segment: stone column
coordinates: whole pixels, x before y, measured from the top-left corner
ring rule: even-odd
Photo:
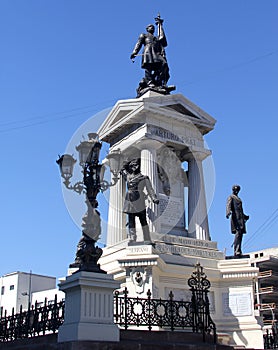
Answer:
[[[189,221],[188,233],[189,237],[190,237],[202,240],[210,240],[209,227],[208,222],[206,200],[204,181],[203,172],[202,162],[209,154],[206,152],[192,152],[189,157],[188,162],[188,184],[189,182],[188,190],[188,223]]]
[[[122,241],[128,237],[126,237],[125,222],[125,215],[123,212],[123,207],[125,192],[125,185],[123,177],[119,175],[120,178],[115,186],[110,187],[109,210],[108,218],[107,239],[107,245],[110,246],[118,243]]]
[[[157,148],[162,146],[161,144],[154,141],[148,140],[145,145],[141,145],[141,174],[146,175],[150,178],[151,183],[156,194],[158,195],[157,162]],[[158,206],[151,201],[148,205],[147,210],[147,214],[149,225],[150,232],[159,232],[158,221],[154,221],[158,218]]]

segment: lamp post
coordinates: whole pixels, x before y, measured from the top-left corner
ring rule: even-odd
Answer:
[[[70,180],[73,175],[74,166],[76,161],[72,155],[64,154],[56,161],[60,169],[61,176],[64,180],[64,184],[68,190],[72,190],[80,194],[84,193],[86,196],[87,211],[82,220],[82,236],[77,246],[75,262],[69,265],[73,268],[78,268],[78,270],[105,273],[105,271],[101,270],[98,261],[102,254],[102,249],[95,245],[101,234],[101,223],[100,214],[97,209],[98,205],[97,196],[99,192],[107,190],[110,186],[114,186],[119,179],[119,175],[121,162],[121,151],[117,150],[110,152],[107,157],[107,162],[113,175],[112,182],[108,182],[104,179],[105,165],[99,163],[99,156],[102,145],[96,133],[90,133],[87,140],[80,143],[76,148],[79,154],[79,164],[82,168],[83,180],[72,184]]]

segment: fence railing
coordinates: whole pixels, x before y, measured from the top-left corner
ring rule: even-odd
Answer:
[[[25,311],[23,311],[21,306],[19,313],[14,313],[14,309],[11,315],[7,316],[7,313],[5,312],[4,316],[0,318],[0,342],[8,342],[13,340],[26,338],[30,337],[34,337],[51,333],[55,333],[63,322],[64,318],[64,301],[57,302],[57,296],[55,296],[55,300],[52,304],[48,305],[46,299],[43,306],[38,307],[36,304]]]
[[[278,335],[274,329],[271,330],[267,329],[266,332],[263,337],[264,337],[264,349],[278,349]]]
[[[196,269],[192,274],[188,281],[192,294],[191,301],[180,301],[174,300],[174,294],[170,292],[168,300],[165,300],[152,298],[150,290],[147,294],[147,298],[134,298],[128,296],[128,291],[126,287],[122,294],[116,290],[114,298],[114,322],[125,329],[127,329],[132,326],[141,327],[145,327],[150,331],[156,327],[166,329],[173,331],[177,329],[188,329],[193,332],[203,334],[203,341],[206,341],[207,335],[212,335],[214,343],[216,340],[216,327],[210,316],[208,294],[210,283],[207,279],[200,264],[196,264]],[[58,302],[56,295],[54,302],[48,305],[46,298],[44,305],[39,307],[37,303],[24,312],[20,307],[20,312],[15,314],[14,311],[8,316],[6,312],[0,319],[0,342],[7,342],[15,340],[43,335],[57,332],[64,319],[65,301]]]
[[[131,326],[144,326],[151,330],[155,327],[168,328],[172,331],[179,328],[186,328],[188,327],[193,328],[192,308],[192,303],[183,301],[175,301],[172,292],[170,292],[168,300],[156,299],[152,299],[150,289],[147,293],[147,298],[138,298],[128,297],[128,290],[125,288],[122,295],[117,291],[115,292],[114,305],[115,315],[114,313],[115,323],[127,329]]]
[[[197,264],[196,270],[188,281],[189,286],[191,287],[192,295],[191,301],[180,301],[174,300],[174,294],[170,292],[168,300],[158,299],[152,299],[150,289],[147,293],[147,298],[139,298],[129,297],[127,287],[123,291],[121,295],[119,291],[115,291],[114,304],[114,315],[115,323],[127,330],[130,327],[146,327],[150,331],[155,327],[172,330],[179,329],[188,329],[193,332],[203,334],[203,341],[205,341],[207,335],[212,335],[214,343],[216,340],[216,327],[210,315],[209,306],[208,291],[210,284],[206,277],[201,266]]]

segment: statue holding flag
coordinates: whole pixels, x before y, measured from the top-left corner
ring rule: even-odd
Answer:
[[[137,91],[137,97],[139,97],[147,91],[151,89],[164,94],[169,94],[170,91],[175,90],[175,86],[167,86],[167,83],[170,77],[169,73],[169,69],[164,48],[167,46],[167,42],[163,27],[163,18],[162,20],[159,15],[155,18],[155,22],[158,27],[158,35],[154,36],[155,29],[154,25],[150,24],[146,27],[147,33],[142,33],[139,38],[130,57],[134,63],[134,58],[137,56],[143,45],[145,46],[142,55],[142,61],[141,66],[145,71],[145,77],[140,82]]]

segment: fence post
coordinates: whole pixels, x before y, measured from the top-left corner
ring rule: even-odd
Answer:
[[[125,330],[127,330],[128,326],[128,291],[126,286],[123,293],[124,293],[124,306],[125,318],[124,327],[125,325]]]
[[[149,331],[151,331],[152,327],[151,311],[151,293],[150,289],[148,289],[147,294],[147,299],[148,315],[147,313],[148,327]]]
[[[8,318],[10,322],[9,321],[10,325],[10,330],[12,331],[8,332],[8,336],[10,337],[10,340],[14,340],[15,326],[15,318],[14,314],[15,316],[14,308],[12,308],[12,315]]]
[[[4,327],[3,336],[3,340],[7,340],[7,327],[8,329],[7,324],[7,310],[5,310],[4,317]]]
[[[169,311],[170,315],[170,328],[172,332],[174,329],[174,313],[173,300],[174,296],[172,292],[173,291],[170,291],[169,296],[169,305],[170,313]]]
[[[210,316],[208,295],[207,295],[210,287],[210,283],[206,275],[203,271],[203,267],[198,262],[195,266],[195,270],[192,274],[188,281],[188,284],[192,293],[192,298],[193,320],[193,332],[198,332],[202,330],[203,337],[203,341],[205,341],[206,333],[209,333],[212,326],[214,339],[214,343],[216,343],[216,329],[215,325]]]
[[[118,304],[119,300],[119,292],[117,289],[114,293],[114,316],[116,323],[118,322],[119,314],[119,308]]]

